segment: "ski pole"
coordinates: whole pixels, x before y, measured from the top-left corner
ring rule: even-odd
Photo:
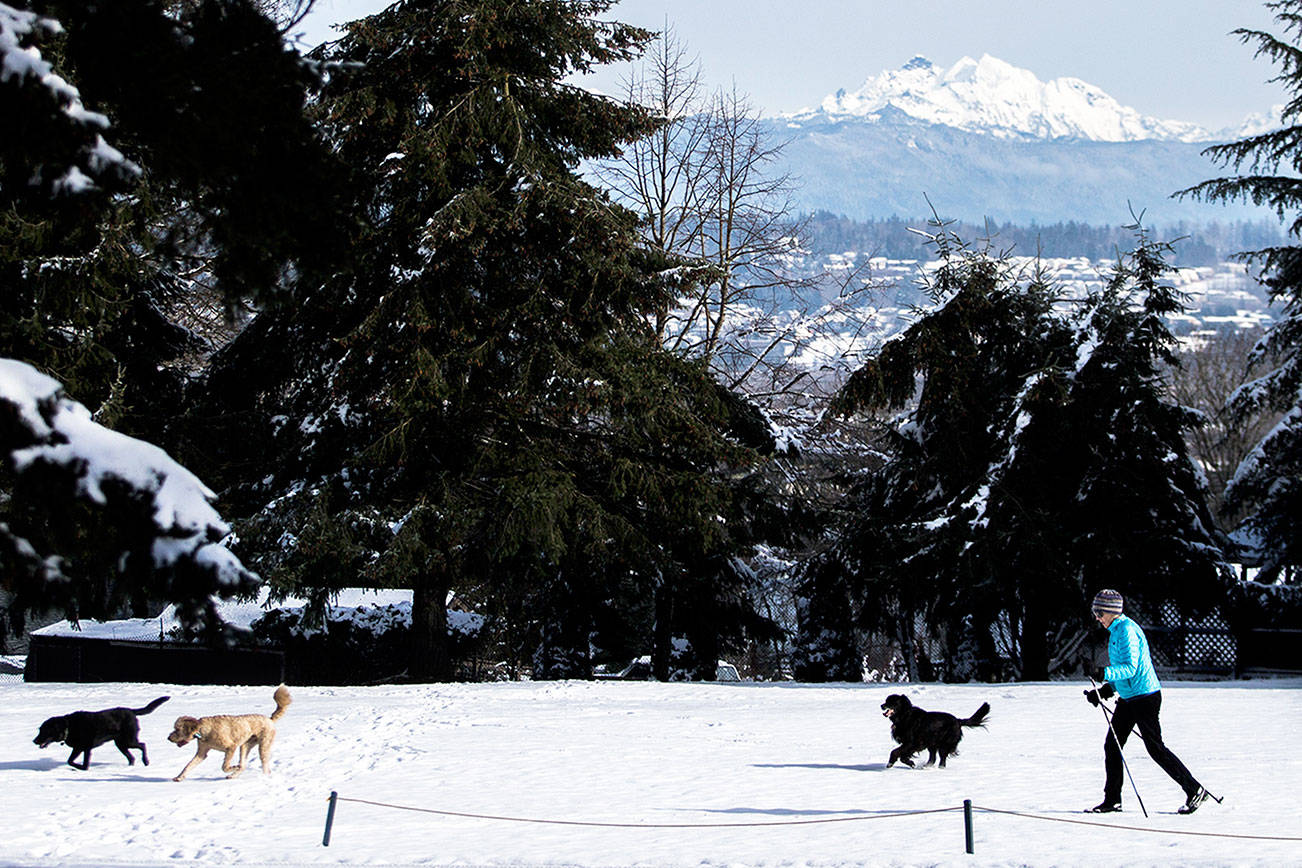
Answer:
[[[1130,782],[1144,817],[1148,817],[1145,807],[1139,794],[1125,758],[1121,743],[1112,724],[1112,718],[1103,702],[1100,700],[1099,706],[1105,717],[1111,737],[1116,744],[1126,775]],[[1090,681],[1092,687],[1097,695],[1099,687],[1091,676]]]

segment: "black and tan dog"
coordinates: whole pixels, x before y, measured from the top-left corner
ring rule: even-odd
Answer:
[[[150,713],[170,697],[163,696],[138,709],[119,707],[96,711],[77,711],[67,715],[52,717],[42,723],[33,742],[42,750],[55,742],[62,742],[73,749],[66,763],[76,768],[86,771],[90,763],[91,750],[112,740],[131,766],[135,761],[128,749],[139,749],[144,766],[149,764],[145,743],[139,740],[138,716]],[[83,762],[79,765],[74,761],[79,754],[84,754]]]
[[[897,760],[913,768],[912,756],[924,749],[930,753],[925,767],[933,766],[939,754],[939,767],[945,767],[947,758],[956,754],[963,727],[983,726],[991,707],[985,702],[970,718],[960,719],[950,713],[929,711],[914,706],[908,698],[901,694],[892,694],[881,704],[882,712],[892,723],[891,735],[899,745],[891,752],[887,766],[893,766]]]

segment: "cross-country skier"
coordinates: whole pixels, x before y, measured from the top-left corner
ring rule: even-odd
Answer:
[[[1120,812],[1123,780],[1123,763],[1121,750],[1133,729],[1137,726],[1149,755],[1185,791],[1186,803],[1177,810],[1182,814],[1193,813],[1210,797],[1208,791],[1198,783],[1184,765],[1163,742],[1160,728],[1161,687],[1154,669],[1146,636],[1138,624],[1123,614],[1123,600],[1120,593],[1110,588],[1098,592],[1093,599],[1092,614],[1109,632],[1108,652],[1109,665],[1092,673],[1101,686],[1084,692],[1088,701],[1095,706],[1115,694],[1118,698],[1104,746],[1106,778],[1103,802],[1088,810],[1093,813]]]

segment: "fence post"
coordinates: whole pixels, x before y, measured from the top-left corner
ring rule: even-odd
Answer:
[[[331,791],[329,798],[328,808],[322,845],[328,847],[330,843],[331,834],[338,796],[336,791]]]
[[[974,839],[972,813],[972,803],[970,799],[965,799],[963,803],[965,832],[966,854],[974,854]]]

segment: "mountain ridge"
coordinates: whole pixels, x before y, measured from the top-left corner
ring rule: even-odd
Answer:
[[[1152,140],[1212,143],[1260,131],[1271,123],[1270,115],[1248,116],[1239,126],[1214,132],[1191,122],[1153,118],[1122,104],[1100,88],[1075,77],[1061,77],[1042,82],[1034,73],[985,53],[978,61],[966,56],[944,69],[919,54],[899,68],[872,75],[855,92],[841,89],[828,96],[815,108],[773,116],[796,126],[811,122],[875,122],[883,112],[892,109],[914,119],[1004,138],[1073,139],[1114,142]],[[1279,107],[1271,111],[1277,126]]]
[[[1211,144],[1270,129],[1270,117],[1249,117],[1240,130],[1212,133],[1194,124],[1145,117],[1080,79],[1062,78],[1043,83],[1030,72],[984,54],[980,60],[964,58],[944,70],[920,55],[899,68],[869,78],[860,89],[829,94],[818,108],[763,119],[773,140],[785,143],[778,168],[800,182],[794,204],[804,212],[826,211],[856,219],[926,216],[933,206],[943,217],[979,222],[983,220],[1047,223],[1073,220],[1102,225],[1124,225],[1143,212],[1149,225],[1269,218],[1269,210],[1245,203],[1209,204],[1172,195],[1225,172],[1202,152]]]

